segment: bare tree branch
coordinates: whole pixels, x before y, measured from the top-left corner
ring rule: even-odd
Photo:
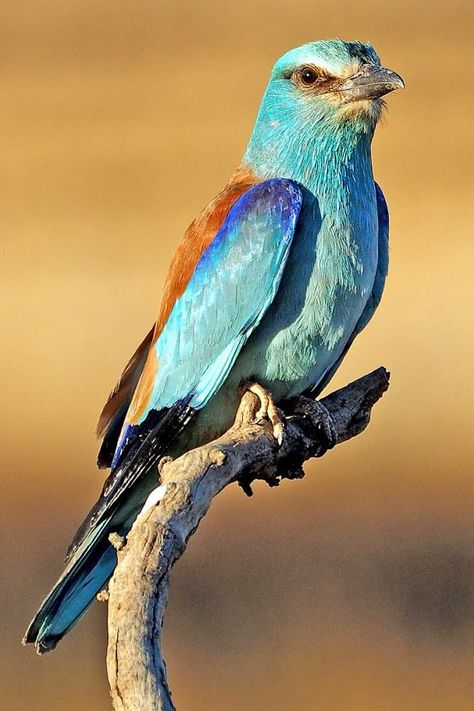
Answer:
[[[146,506],[137,519],[123,547],[118,550],[118,565],[109,586],[107,667],[113,705],[116,711],[174,711],[167,682],[160,637],[168,594],[170,569],[185,550],[187,541],[197,528],[215,496],[231,482],[238,481],[247,493],[251,493],[251,482],[256,479],[263,479],[271,485],[277,485],[282,478],[299,478],[303,476],[302,463],[311,457],[323,455],[327,449],[361,433],[368,424],[372,408],[388,387],[388,372],[380,368],[326,397],[318,403],[307,398],[299,398],[285,406],[286,420],[283,442],[280,447],[267,424],[247,424],[253,406],[251,393],[244,394],[234,427],[216,441],[189,452],[163,466],[160,473],[164,494],[158,505]]]

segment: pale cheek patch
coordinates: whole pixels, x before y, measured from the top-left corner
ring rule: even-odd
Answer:
[[[354,120],[360,118],[368,118],[377,121],[381,112],[381,104],[373,100],[358,100],[360,101],[349,102],[341,104],[338,112],[340,120]]]
[[[166,493],[167,489],[166,484],[162,484],[153,490],[149,495],[142,509],[141,514],[149,510],[158,504],[164,497]]]

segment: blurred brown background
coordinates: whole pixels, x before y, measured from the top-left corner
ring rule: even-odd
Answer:
[[[109,708],[105,668],[105,606],[96,605],[53,654],[41,658],[19,644],[26,624],[61,569],[63,549],[99,490],[103,476],[95,470],[96,443],[93,432],[96,415],[121,368],[154,319],[167,264],[184,228],[224,182],[242,155],[273,60],[292,46],[321,37],[371,40],[385,63],[406,78],[407,90],[388,97],[389,112],[374,141],[374,164],[391,209],[391,273],[382,307],[347,359],[333,384],[340,385],[383,363],[392,371],[392,384],[366,433],[308,468],[308,478],[271,491],[261,486],[250,501],[234,486],[219,497],[174,573],[166,625],[166,655],[175,702],[181,711],[272,709],[335,711],[465,710],[474,708],[474,553],[472,549],[473,463],[472,194],[472,56],[472,2],[349,2],[176,2],[108,0],[3,0],[0,9],[0,180],[2,352],[1,678],[0,708],[15,710],[104,710]]]

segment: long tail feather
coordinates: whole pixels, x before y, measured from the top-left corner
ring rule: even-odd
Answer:
[[[35,643],[37,652],[41,654],[53,649],[70,628],[76,623],[94,600],[96,595],[104,586],[114,570],[116,563],[116,551],[109,542],[106,533],[110,520],[104,520],[90,535],[75,552],[57,583],[44,601],[30,624],[23,640],[24,644]]]

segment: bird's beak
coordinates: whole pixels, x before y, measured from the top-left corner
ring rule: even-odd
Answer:
[[[373,64],[366,64],[361,67],[359,72],[346,80],[339,86],[337,90],[343,92],[346,101],[353,101],[373,99],[380,97],[390,92],[405,86],[403,79],[395,72],[386,68]]]

